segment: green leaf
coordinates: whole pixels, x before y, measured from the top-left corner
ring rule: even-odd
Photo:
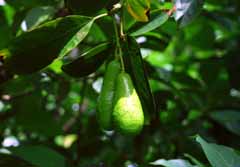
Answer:
[[[14,155],[21,158],[30,163],[39,167],[65,167],[65,158],[61,155],[55,151],[51,149],[44,146],[19,146],[21,147],[11,148],[10,150],[12,153]]]
[[[93,18],[92,20],[91,20],[76,33],[68,42],[64,47],[61,52],[60,55],[60,57],[63,57],[64,56],[78,45],[87,35],[89,32],[94,22]]]
[[[151,0],[126,0],[126,6],[128,11],[132,16],[134,18],[138,21],[145,22],[149,20],[150,1]]]
[[[191,162],[192,162],[198,166],[196,167],[205,167],[205,165],[204,165],[198,160],[196,158],[189,154],[185,154],[183,155],[191,160]]]
[[[42,134],[46,136],[51,137],[62,133],[62,125],[60,121],[61,120],[55,120],[52,112],[46,111],[46,104],[42,95],[40,91],[36,91],[34,92],[30,92],[26,95],[18,96],[21,98],[15,98],[12,103],[11,111],[9,112],[16,112],[15,119],[15,126],[21,126],[21,128],[25,131],[30,133],[33,132],[37,134]]]
[[[131,32],[131,36],[138,36],[146,33],[155,29],[159,27],[167,21],[169,17],[167,13],[164,13],[158,16],[147,24],[142,27],[136,31],[132,33]]]
[[[54,8],[52,7],[48,7],[44,6],[46,7],[38,7],[34,8],[28,12],[25,19],[26,23],[28,29],[32,29],[32,28],[37,26],[43,23],[48,20],[52,19],[52,16],[53,18],[55,12],[56,12]]]
[[[141,55],[139,46],[136,41],[133,37],[127,36],[125,41],[122,42],[123,50],[123,55],[125,68],[127,73],[129,73],[132,79],[137,92],[140,98],[142,105],[144,111],[147,117],[151,116],[155,117],[155,104],[152,93],[151,92],[147,76],[143,62],[142,56]]]
[[[213,167],[238,167],[240,163],[240,155],[235,152],[235,150],[229,147],[224,146],[210,143],[207,143],[204,139],[199,136],[197,136],[196,139],[196,141],[200,143],[203,149],[206,156]]]
[[[89,22],[90,18],[81,16],[71,16],[61,18],[48,22],[32,30],[21,35],[14,40],[9,46],[10,55],[6,60],[5,66],[10,72],[18,74],[27,74],[32,73],[38,71],[47,66],[59,55],[62,49],[72,38],[77,32]]]
[[[32,1],[26,0],[5,0],[7,4],[11,5],[12,6],[18,10],[25,9],[29,8],[28,9],[39,6],[53,6],[57,4],[58,3],[59,3],[58,1],[54,0],[47,0],[49,1],[43,0],[30,0]]]
[[[109,50],[110,44],[108,43],[103,43],[87,51],[81,55],[73,59],[69,56],[62,67],[62,70],[66,73],[74,77],[83,77],[88,75],[96,71],[104,61],[104,60],[108,58],[109,54]]]
[[[203,0],[174,0],[175,2],[176,11],[175,14],[175,20],[182,20],[180,21],[181,26],[184,26],[193,20],[199,13],[202,8],[203,4]]]
[[[17,163],[17,167],[36,167],[36,166],[29,163],[24,160],[12,155],[4,154],[0,154],[0,166],[3,167],[11,167],[16,166]]]
[[[157,160],[149,164],[156,166],[172,167],[197,167],[192,165],[186,160],[180,159],[175,159],[171,160],[159,159],[161,160]]]
[[[27,9],[23,9],[16,12],[14,16],[13,21],[12,30],[14,35],[16,35],[20,32],[22,31],[21,25],[24,20],[25,19],[28,12],[29,12],[29,8]]]
[[[240,135],[240,112],[235,110],[223,110],[221,111],[216,111],[211,113],[210,115],[212,119],[213,119],[224,126],[225,127],[230,131],[238,135]]]
[[[11,39],[12,35],[11,32],[11,28],[9,24],[9,23],[12,19],[12,18],[11,16],[9,20],[6,15],[7,15],[7,11],[8,11],[6,6],[0,6],[0,34],[1,38],[0,43],[0,49],[2,49],[6,47],[7,47],[8,44]]]
[[[109,1],[110,0],[100,0],[102,1],[96,0],[65,0],[66,7],[72,12],[75,14],[86,15],[97,15],[95,14],[99,12],[98,11],[106,6]]]

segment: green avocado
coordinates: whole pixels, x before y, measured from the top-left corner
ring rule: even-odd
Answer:
[[[112,128],[112,119],[113,103],[114,95],[115,91],[116,79],[118,75],[120,72],[120,65],[118,61],[116,60],[112,61],[107,65],[106,71],[104,76],[102,88],[98,99],[98,105],[97,118],[100,125],[102,129],[109,130]]]
[[[113,120],[116,130],[124,134],[129,135],[134,135],[138,134],[142,130],[144,123],[144,115],[141,104],[140,100],[134,87],[131,79],[129,75],[130,74],[124,73],[126,72],[122,72],[118,75],[116,87],[116,91],[114,99]]]

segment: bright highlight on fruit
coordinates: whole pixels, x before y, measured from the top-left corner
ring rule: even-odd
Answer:
[[[131,135],[135,135],[139,133],[141,131],[144,124],[144,115],[141,104],[140,100],[133,85],[132,81],[128,73],[123,72],[118,75],[116,87],[116,93],[114,99],[113,120],[116,130],[124,134]]]
[[[134,87],[131,79],[129,75],[125,72],[120,72],[121,70],[120,64],[116,59],[107,65],[106,71],[104,77],[103,84],[98,101],[98,105],[97,118],[100,125],[102,129],[106,130],[110,130],[114,129],[118,131],[123,134],[130,135],[136,135],[141,131],[144,124],[144,115],[141,104],[140,100]]]

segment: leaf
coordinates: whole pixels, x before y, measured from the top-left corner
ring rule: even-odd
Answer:
[[[149,20],[150,1],[151,0],[127,0],[126,3],[127,9],[128,11],[137,21],[146,22]]]
[[[206,156],[213,167],[238,167],[240,163],[240,155],[235,152],[235,150],[229,147],[224,146],[215,144],[207,143],[204,139],[199,136],[197,136],[196,139],[196,141],[200,143],[203,149]]]
[[[11,27],[9,26],[9,22],[7,16],[6,18],[7,12],[6,6],[0,6],[0,34],[1,38],[0,43],[0,50],[6,47],[11,39],[12,35],[11,36],[12,31],[11,33]]]
[[[60,121],[61,120],[55,120],[52,112],[46,111],[46,104],[44,103],[44,99],[42,95],[41,96],[41,91],[37,91],[33,92],[28,91],[26,95],[18,96],[21,98],[15,98],[12,103],[11,110],[10,112],[16,112],[15,119],[15,126],[21,126],[21,128],[25,131],[29,133],[33,132],[37,134],[41,134],[45,136],[52,137],[54,136],[62,133],[62,128],[61,130],[62,125]]]
[[[106,6],[109,1],[110,0],[100,0],[102,1],[96,0],[65,0],[66,7],[73,13],[75,14],[86,15],[95,15],[100,10]]]
[[[123,50],[123,55],[125,68],[127,73],[129,73],[132,79],[137,92],[140,98],[144,112],[147,117],[151,116],[155,117],[156,110],[155,108],[155,104],[152,93],[151,92],[147,76],[143,62],[142,56],[141,55],[139,46],[136,41],[133,37],[127,36],[125,41],[122,42]]]
[[[86,37],[90,30],[94,22],[94,20],[90,20],[87,24],[80,29],[68,42],[64,47],[61,52],[60,55],[60,57],[63,57],[64,56],[73,49]]]
[[[164,13],[158,16],[147,24],[142,27],[136,31],[132,33],[131,32],[131,36],[138,36],[146,33],[155,29],[159,27],[167,21],[169,17],[167,13]]]
[[[110,45],[109,43],[103,43],[89,50],[81,55],[77,57],[73,60],[69,59],[65,61],[67,62],[62,66],[62,70],[66,73],[74,77],[83,77],[88,75],[96,71],[108,56],[109,54],[109,50],[107,49],[111,46]]]
[[[213,119],[224,126],[227,129],[232,132],[238,135],[240,135],[240,112],[235,110],[224,110],[220,111],[216,111],[211,113],[210,116]]]
[[[159,159],[161,160],[157,160],[149,164],[153,165],[160,166],[160,165],[166,167],[197,167],[192,165],[186,160],[180,159],[175,159],[171,160]]]
[[[40,70],[48,65],[58,56],[62,49],[75,34],[84,26],[89,22],[90,18],[81,16],[67,16],[69,17],[60,18],[46,23],[32,30],[21,35],[14,40],[9,46],[10,56],[6,59],[5,68],[13,73],[20,74],[27,74],[35,72]]]
[[[28,13],[30,9],[28,8],[26,9],[24,9],[17,11],[15,15],[14,14],[12,29],[14,35],[17,35],[19,31],[23,30],[21,29],[21,25],[25,18],[26,18],[27,14]]]
[[[30,163],[39,167],[65,167],[65,158],[61,155],[55,151],[51,149],[44,146],[22,146],[14,148],[9,148],[13,155],[14,155],[21,158]]]
[[[183,155],[191,160],[191,162],[192,162],[198,166],[196,167],[205,167],[205,165],[204,165],[200,162],[198,162],[200,161],[196,159],[196,158],[189,154],[185,154]]]
[[[0,154],[0,166],[3,167],[9,167],[16,166],[17,163],[17,167],[36,167],[36,166],[29,163],[24,160],[21,159],[15,156],[6,154]]]
[[[57,4],[58,3],[59,3],[58,1],[54,0],[47,0],[49,1],[43,0],[30,0],[32,1],[26,0],[5,0],[7,4],[8,4],[19,10],[20,9],[24,9],[22,8],[28,9],[26,8],[31,8],[39,6],[53,6]]]
[[[27,27],[28,29],[32,29],[32,28],[37,26],[47,21],[48,20],[52,19],[52,16],[53,18],[55,12],[56,12],[54,8],[53,7],[49,7],[43,6],[45,7],[38,7],[34,8],[28,12],[25,18],[24,18],[26,22]]]
[[[193,20],[199,13],[203,5],[203,0],[175,0],[175,5],[176,9],[175,16],[175,20],[180,20],[181,18],[181,26],[184,26]]]

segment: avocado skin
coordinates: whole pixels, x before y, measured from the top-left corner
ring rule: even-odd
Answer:
[[[134,87],[131,79],[129,75],[130,74],[124,73],[126,72],[122,72],[118,75],[116,87],[116,91],[114,99],[113,120],[115,129],[121,133],[123,134],[130,135],[137,135],[142,130],[144,123],[144,115],[141,104],[140,100]]]
[[[101,128],[107,130],[111,130],[112,128],[112,116],[113,106],[113,102],[115,91],[116,79],[118,75],[120,72],[120,65],[118,61],[116,60],[112,60],[107,66],[106,71],[104,76],[102,88],[98,99],[98,104],[97,117],[99,124]]]

